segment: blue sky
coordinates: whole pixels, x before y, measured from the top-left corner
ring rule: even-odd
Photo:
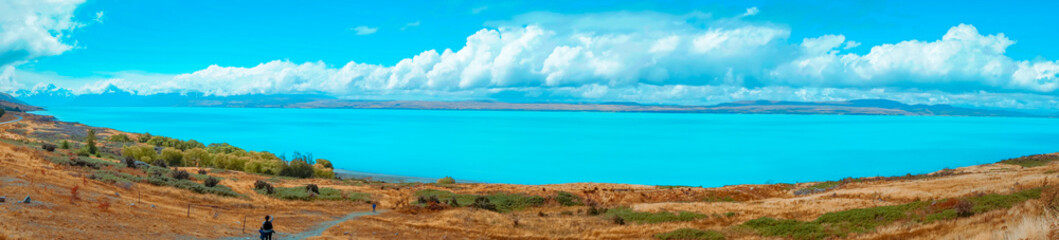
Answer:
[[[413,99],[432,100],[507,99],[527,101],[630,101],[647,103],[706,104],[735,100],[762,99],[821,101],[861,98],[887,98],[913,103],[940,103],[972,106],[1040,110],[1055,110],[1059,49],[1052,45],[1059,32],[1049,27],[1059,20],[1050,10],[1059,7],[1054,1],[460,1],[62,1],[47,4],[35,1],[0,0],[0,33],[9,36],[0,42],[0,91],[13,92],[50,83],[86,94],[112,85],[142,94],[198,91],[216,95],[294,93],[320,93],[354,99]],[[46,16],[44,21],[25,21],[32,16]]]

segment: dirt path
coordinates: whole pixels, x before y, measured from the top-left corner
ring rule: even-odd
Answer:
[[[314,227],[308,230],[296,233],[291,233],[277,232],[273,237],[273,239],[306,239],[310,237],[319,236],[326,230],[340,223],[362,216],[376,215],[385,211],[372,212],[367,211],[365,212],[353,212],[339,219],[321,223]],[[222,239],[227,240],[258,239],[260,234],[254,233],[238,237],[224,238]]]
[[[13,115],[17,117],[17,119],[3,122],[0,122],[0,124],[5,124],[17,122],[22,120],[23,119],[21,115],[13,114]]]

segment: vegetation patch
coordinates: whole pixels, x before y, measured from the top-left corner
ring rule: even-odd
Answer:
[[[824,192],[836,188],[842,184],[842,182],[836,181],[828,181],[824,182],[818,183],[795,191],[794,195],[801,195],[817,193]]]
[[[669,222],[690,221],[708,217],[708,215],[683,211],[676,214],[669,212],[661,212],[657,213],[633,211],[631,208],[625,207],[618,207],[607,210],[605,215],[614,217],[615,216],[620,217],[626,221],[630,221],[638,223],[656,223]]]
[[[1042,166],[1059,159],[1059,154],[1039,154],[1037,155],[1032,155],[1009,159],[1000,161],[999,163],[1018,165],[1024,167],[1028,168]]]
[[[851,233],[864,233],[874,231],[876,227],[885,225],[898,221],[912,221],[928,223],[934,221],[964,217],[999,209],[1005,209],[1030,199],[1040,198],[1042,188],[1036,188],[1009,194],[991,194],[931,202],[919,201],[901,205],[854,209],[824,214],[815,220],[807,222],[795,220],[783,220],[764,217],[745,222],[742,226],[752,229],[761,235],[799,239],[822,239],[830,237],[842,238]]]
[[[582,200],[582,198],[578,196],[568,192],[561,191],[556,195],[555,199],[560,205],[565,206],[576,206],[583,205]]]
[[[682,228],[670,232],[655,234],[654,237],[659,239],[666,240],[676,240],[678,239],[682,240],[686,239],[693,240],[722,240],[726,239],[724,235],[719,232],[711,230],[701,230],[689,228]]]
[[[304,186],[298,187],[272,187],[266,183],[262,182],[267,185],[256,186],[255,191],[261,194],[280,199],[291,200],[300,200],[305,201],[320,200],[337,201],[341,200],[358,201],[370,201],[370,195],[365,193],[353,192],[344,192],[340,190],[331,188],[321,187],[312,188]],[[273,192],[269,193],[270,189]]]
[[[485,195],[465,194],[458,194],[447,191],[431,189],[425,189],[416,192],[416,197],[443,199],[451,206],[475,206],[475,203],[484,206],[483,209],[489,209],[489,205],[495,206],[495,211],[500,212],[507,212],[520,210],[528,208],[541,206],[545,203],[545,198],[537,196],[518,194],[497,193]],[[478,199],[482,197],[485,199]]]

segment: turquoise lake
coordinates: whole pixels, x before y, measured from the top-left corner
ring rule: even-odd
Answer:
[[[463,180],[496,183],[537,184],[588,182],[705,186],[834,180],[846,177],[885,176],[933,172],[941,169],[988,163],[1024,155],[1059,151],[1059,119],[1032,118],[809,115],[672,114],[656,113],[405,110],[211,108],[50,108],[46,113],[64,120],[134,132],[142,132],[204,142],[227,142],[244,149],[287,154],[297,151],[332,160],[337,168],[364,172],[434,178],[450,176]]]

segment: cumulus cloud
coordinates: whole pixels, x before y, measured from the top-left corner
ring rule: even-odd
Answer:
[[[852,41],[848,41],[845,43],[845,47],[842,49],[850,49],[855,48],[861,45],[861,43],[860,42]]]
[[[940,40],[930,41],[910,40],[897,43],[874,46],[868,54],[860,55],[850,53],[844,54],[824,48],[808,49],[796,59],[780,66],[771,72],[771,78],[783,83],[798,86],[864,87],[913,86],[951,91],[969,91],[980,90],[1007,91],[1054,92],[1059,86],[1057,63],[1053,61],[1030,62],[1014,60],[1004,54],[1007,48],[1016,42],[1002,34],[982,35],[973,25],[961,24],[949,29]]]
[[[749,16],[753,16],[759,13],[761,11],[756,7],[750,7],[752,8],[747,8],[745,13],[740,16],[746,17]]]
[[[338,66],[317,62],[298,63],[276,60],[249,67],[212,66],[195,72],[170,76],[142,76],[134,74],[105,79],[82,87],[77,92],[97,92],[116,87],[144,94],[171,92],[200,92],[211,95],[299,93],[320,93],[355,99],[403,99],[448,100],[518,98],[540,101],[628,101],[648,103],[704,104],[751,99],[817,101],[865,98],[888,98],[912,103],[957,104],[976,106],[1055,109],[1055,92],[1059,86],[1059,61],[1018,61],[1005,55],[1006,48],[1016,43],[1001,33],[983,34],[971,25],[962,24],[951,28],[935,40],[910,40],[874,46],[864,55],[842,52],[861,44],[838,33],[796,40],[789,39],[792,30],[783,25],[741,21],[742,15],[728,18],[714,18],[709,14],[696,12],[680,15],[649,12],[625,12],[570,15],[541,12],[521,15],[507,21],[486,23],[488,27],[471,34],[460,49],[428,50],[390,65],[351,62]],[[361,26],[368,35],[378,29]]]
[[[378,28],[376,28],[365,26],[359,26],[351,29],[355,31],[356,35],[368,35],[373,34],[377,32]]]
[[[22,86],[13,79],[15,66],[40,57],[57,55],[74,48],[71,44],[67,43],[67,33],[81,25],[73,19],[73,13],[75,9],[83,0],[27,1],[13,0],[0,0],[0,24],[0,84],[0,90],[16,88]]]

